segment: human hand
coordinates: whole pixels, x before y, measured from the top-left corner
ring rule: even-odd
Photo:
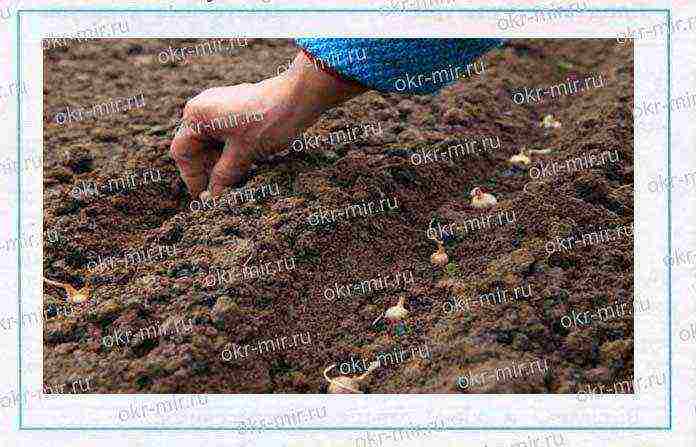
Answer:
[[[214,196],[218,196],[225,187],[238,183],[256,159],[278,152],[294,137],[311,125],[326,110],[366,90],[365,88],[348,83],[312,67],[304,53],[298,53],[291,69],[278,76],[253,84],[246,83],[233,86],[212,88],[204,91],[186,103],[183,114],[183,122],[171,144],[170,153],[177,165],[190,193],[196,197],[206,189]]]

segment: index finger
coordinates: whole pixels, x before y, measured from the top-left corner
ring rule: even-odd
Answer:
[[[211,172],[209,189],[214,197],[219,196],[223,189],[240,181],[252,165],[252,156],[250,151],[244,149],[233,141],[228,139],[221,155]]]
[[[196,197],[206,188],[208,178],[204,155],[206,142],[203,137],[188,126],[182,125],[172,141],[170,148],[170,153],[176,164],[180,172],[182,178],[192,196]]]

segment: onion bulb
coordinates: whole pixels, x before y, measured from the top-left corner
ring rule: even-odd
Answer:
[[[540,127],[547,128],[559,128],[562,126],[560,122],[554,119],[553,115],[550,115],[550,114],[545,116],[540,124]]]
[[[90,286],[85,286],[81,289],[77,290],[69,284],[50,280],[44,277],[43,279],[47,284],[64,289],[66,293],[68,300],[69,301],[74,304],[78,304],[82,303],[90,298]]]
[[[491,194],[486,192],[482,187],[476,187],[471,191],[470,195],[472,199],[471,205],[475,208],[488,208],[497,205],[497,199]]]
[[[521,147],[519,154],[514,155],[509,158],[508,161],[513,167],[522,170],[527,168],[527,166],[531,164],[531,155],[537,154],[542,155],[547,155],[552,153],[552,149],[540,149],[542,150],[535,149],[529,150],[525,147]]]
[[[328,391],[329,394],[350,394],[363,393],[359,390],[362,381],[363,381],[379,366],[379,362],[374,361],[369,365],[366,372],[357,377],[340,376],[335,378],[328,377],[327,373],[336,366],[335,364],[330,366],[324,370],[323,374],[325,379],[329,384]]]
[[[519,154],[514,155],[509,158],[508,162],[513,166],[519,169],[524,169],[532,162],[529,156],[529,152],[526,147],[522,147]]]
[[[438,247],[437,251],[432,254],[430,258],[432,264],[437,266],[444,267],[448,262],[448,256],[445,251],[442,243],[438,241]]]
[[[430,230],[433,230],[432,226],[434,219],[430,222],[430,227],[427,233],[429,239],[433,240],[438,246],[438,248],[436,252],[432,254],[430,259],[432,264],[438,266],[442,267],[446,265],[448,261],[448,257],[444,249],[443,242],[435,236],[431,236]]]
[[[402,296],[396,305],[391,307],[387,309],[384,315],[387,320],[391,323],[397,323],[405,319],[408,315],[408,311],[404,308],[405,298],[406,297]]]
[[[400,322],[408,316],[408,310],[404,308],[405,297],[403,296],[399,298],[398,303],[394,306],[390,307],[373,321],[372,325],[377,324],[383,316],[390,324],[395,324]]]

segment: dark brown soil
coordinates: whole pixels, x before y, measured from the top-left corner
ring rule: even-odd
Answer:
[[[382,134],[301,152],[289,151],[257,164],[244,187],[278,186],[278,193],[230,207],[194,212],[167,148],[185,102],[206,88],[262,80],[291,59],[297,50],[286,40],[254,40],[228,54],[194,58],[186,64],[160,64],[156,56],[164,47],[194,44],[196,40],[104,40],[78,43],[44,53],[44,229],[58,232],[59,240],[45,238],[44,276],[78,286],[93,285],[92,299],[70,314],[48,317],[44,327],[44,382],[51,385],[91,376],[95,393],[326,393],[322,371],[328,366],[402,349],[408,356],[377,369],[363,388],[370,393],[572,393],[589,383],[610,383],[633,375],[633,320],[631,314],[566,329],[561,317],[622,302],[633,308],[633,236],[550,253],[546,243],[633,223],[633,47],[610,40],[516,40],[486,56],[486,75],[458,82],[433,96],[407,96],[369,92],[324,115],[307,133],[320,136],[349,126],[380,122]],[[545,163],[616,150],[620,161],[550,176],[524,190],[530,174],[508,171],[507,159],[522,147],[554,150],[552,154],[533,157]],[[436,245],[425,236],[428,225],[459,223],[500,211],[514,212],[515,222],[456,234],[445,241],[450,263],[444,270],[429,264]],[[515,105],[511,94],[527,87],[549,87],[574,74],[579,79],[602,73],[606,86],[536,104]],[[411,164],[412,153],[485,136],[500,137],[500,149],[447,162]],[[143,93],[145,107],[59,126],[54,118],[57,112]],[[307,220],[313,212],[394,197],[399,208],[313,227]],[[413,281],[329,301],[324,296],[325,289],[398,273],[413,274]],[[233,277],[226,284],[211,284],[216,271],[291,259],[295,267],[252,279]],[[224,361],[222,351],[234,344],[256,346],[261,342],[299,334],[306,340],[268,352],[248,352],[247,358]],[[448,304],[515,287],[529,287],[530,297],[451,311]],[[404,294],[410,314],[406,325],[392,328],[372,321]],[[104,185],[127,174],[138,174],[136,187],[102,188],[99,195],[72,194],[87,181]],[[499,381],[494,370],[545,360],[548,371]],[[479,211],[469,207],[471,188],[485,185],[500,201],[494,210]],[[64,305],[64,292],[46,286],[44,307]],[[458,388],[458,377],[489,371],[487,382]],[[544,130],[537,123],[549,112],[563,124],[560,129]],[[144,328],[171,327],[170,334],[134,337]],[[97,270],[92,262],[114,256],[114,264]],[[127,343],[102,337],[132,331]],[[135,263],[132,251],[155,248]]]

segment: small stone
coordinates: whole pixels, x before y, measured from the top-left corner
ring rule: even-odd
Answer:
[[[300,389],[304,389],[308,388],[309,384],[309,382],[304,374],[303,374],[299,372],[293,372],[289,374],[293,384],[293,388]]]
[[[65,355],[70,353],[74,351],[80,345],[77,343],[63,343],[59,345],[55,348],[55,352],[58,354]]]
[[[322,153],[328,160],[333,161],[337,160],[339,157],[337,153],[333,151],[329,150],[327,150]]]
[[[302,205],[306,201],[302,198],[292,197],[285,198],[279,199],[271,205],[271,209],[276,212],[281,213],[285,213],[290,211]]]
[[[511,253],[510,257],[515,267],[516,271],[523,271],[527,269],[534,261],[534,257],[530,254],[528,250],[524,249],[518,249]]]
[[[58,321],[54,321],[47,324],[44,329],[44,341],[48,343],[57,344],[68,342],[75,334],[76,324],[74,321],[66,320],[62,320]]]
[[[122,308],[120,304],[114,300],[109,300],[104,302],[97,308],[93,314],[97,321],[105,320],[111,317],[115,317],[121,310]]]
[[[233,301],[231,297],[224,295],[218,298],[211,312],[211,317],[216,321],[224,322],[226,316],[232,316],[241,312],[237,304]]]
[[[74,174],[82,174],[93,170],[93,156],[88,150],[81,148],[77,148],[73,153],[68,156],[64,162],[64,165],[68,167]]]
[[[409,155],[409,151],[405,149],[391,149],[391,148],[383,151],[384,154],[388,156],[394,157],[398,157],[406,159],[408,159]]]
[[[596,382],[609,382],[612,378],[612,373],[608,368],[604,367],[600,367],[589,370],[585,374],[585,380],[595,383]]]
[[[443,115],[443,120],[445,123],[450,125],[461,124],[465,121],[467,117],[461,110],[455,108],[447,109]]]
[[[62,166],[59,166],[49,171],[48,172],[48,176],[56,180],[61,183],[68,183],[72,181],[73,175],[69,170]]]

